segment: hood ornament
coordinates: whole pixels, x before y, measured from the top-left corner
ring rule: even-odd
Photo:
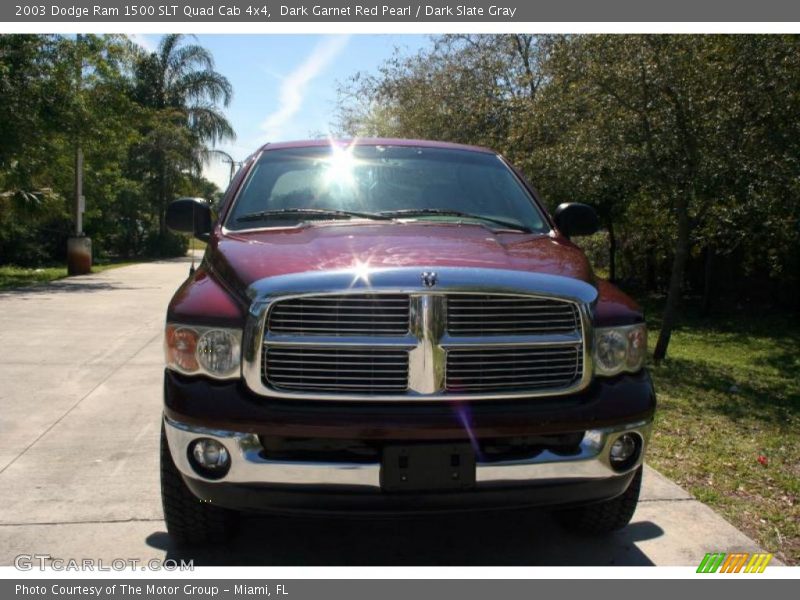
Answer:
[[[438,277],[436,272],[430,271],[430,272],[426,271],[421,273],[421,278],[423,285],[427,288],[431,288],[435,286],[438,281]]]

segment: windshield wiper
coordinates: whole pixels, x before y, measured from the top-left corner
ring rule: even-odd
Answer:
[[[397,218],[432,215],[451,216],[481,220],[505,227],[511,229],[529,233],[533,232],[530,228],[519,223],[482,215],[473,214],[461,211],[455,210],[431,208],[425,209],[408,209],[392,211],[384,211],[378,214],[384,217],[389,218]]]
[[[235,218],[237,222],[257,221],[275,218],[285,218],[300,217],[304,219],[347,218],[362,218],[378,220],[390,220],[391,217],[376,213],[329,209],[299,208],[287,208],[283,209],[266,210],[246,214]]]

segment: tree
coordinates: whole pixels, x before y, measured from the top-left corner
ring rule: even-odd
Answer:
[[[228,106],[232,96],[232,87],[225,77],[214,70],[213,56],[204,48],[194,44],[184,44],[184,37],[178,34],[164,36],[155,52],[141,54],[135,65],[133,98],[150,112],[142,130],[143,140],[137,151],[141,153],[142,159],[136,161],[138,170],[145,179],[153,200],[153,207],[158,219],[160,236],[166,236],[167,232],[164,217],[166,208],[185,173],[199,171],[211,145],[234,137],[233,129],[220,110],[220,105]]]
[[[627,204],[638,191],[638,165],[641,154],[626,136],[625,115],[607,98],[591,95],[586,88],[584,63],[572,60],[570,54],[574,41],[568,35],[551,39],[549,57],[541,66],[542,78],[546,83],[532,100],[518,108],[519,117],[515,119],[510,134],[509,145],[514,148],[515,162],[535,180],[538,189],[553,206],[561,202],[578,201],[592,205],[597,211],[602,224],[608,232],[608,254],[609,280],[617,279],[617,251],[619,231],[625,222]]]
[[[87,155],[86,194],[93,200],[88,215],[98,216],[112,203],[117,192],[126,186],[120,163],[126,159],[127,146],[135,134],[134,126],[136,111],[127,96],[126,66],[129,62],[128,41],[122,36],[81,36],[80,43],[76,38],[59,36],[11,35],[0,38],[0,84],[1,88],[0,118],[3,128],[0,145],[0,201],[3,205],[0,221],[0,251],[3,261],[34,265],[63,256],[65,239],[71,228],[70,206],[73,200],[73,161],[75,141],[79,139]],[[80,71],[81,89],[77,90],[76,70]]]
[[[664,359],[687,285],[695,285],[698,261],[705,263],[700,275],[707,307],[713,295],[713,276],[718,268],[727,268],[726,286],[741,298],[763,288],[767,299],[781,297],[797,304],[800,296],[800,202],[800,119],[800,39],[795,36],[441,36],[430,47],[409,58],[397,54],[374,74],[357,74],[340,92],[339,124],[344,133],[422,137],[488,145],[503,152],[535,182],[552,208],[558,201],[581,200],[595,206],[608,233],[611,278],[623,270],[627,276],[658,292],[665,281],[666,301],[654,357]]]
[[[84,157],[85,228],[97,253],[131,256],[145,252],[179,254],[187,245],[184,237],[164,234],[163,211],[172,194],[216,194],[198,174],[212,144],[233,134],[218,105],[230,101],[230,84],[214,70],[209,52],[171,35],[165,38],[158,53],[147,54],[123,35],[46,36],[0,35],[0,262],[37,266],[64,258],[66,238],[72,229],[73,186],[75,146],[80,144]]]
[[[573,68],[582,69],[587,94],[593,103],[611,103],[623,143],[613,150],[629,145],[638,150],[641,160],[634,160],[643,192],[670,213],[674,224],[672,258],[662,326],[654,351],[654,360],[665,358],[685,282],[686,268],[694,245],[699,241],[708,247],[711,239],[736,235],[737,212],[761,201],[755,191],[768,185],[776,166],[781,174],[779,187],[791,182],[798,172],[791,148],[797,150],[780,131],[785,125],[796,130],[786,111],[778,121],[761,117],[751,109],[764,102],[785,105],[785,100],[774,93],[775,75],[787,75],[774,54],[759,65],[764,38],[752,37],[744,42],[729,36],[589,36],[573,40],[568,51]],[[754,76],[766,66],[767,80],[743,88],[741,79]],[[780,40],[778,56],[790,57],[793,44]],[[788,79],[793,82],[796,99],[797,72]],[[763,205],[758,217],[768,218]],[[767,151],[769,163],[760,158]],[[782,140],[776,149],[775,136]],[[741,168],[752,164],[752,171]]]
[[[0,188],[5,198],[23,202],[35,202],[39,191],[51,187],[47,175],[47,159],[54,147],[54,141],[50,134],[62,126],[65,120],[64,108],[66,97],[57,77],[58,57],[58,39],[54,36],[32,35],[0,35]]]
[[[507,146],[511,121],[515,116],[514,107],[531,99],[543,81],[539,68],[547,52],[549,38],[526,35],[446,35],[434,39],[432,47],[409,57],[397,54],[380,67],[378,74],[358,73],[340,87],[339,116],[337,127],[339,133],[356,136],[375,135],[386,136],[423,137],[503,148]]]

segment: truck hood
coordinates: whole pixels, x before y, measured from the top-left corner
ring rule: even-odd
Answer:
[[[536,272],[575,278],[594,285],[594,277],[588,261],[579,249],[563,237],[552,237],[546,234],[528,234],[513,232],[495,232],[482,225],[430,223],[358,223],[348,222],[243,232],[218,233],[212,238],[207,258],[215,272],[241,295],[255,281],[268,277],[301,272],[345,269],[367,265],[372,268],[401,267],[435,267],[440,266],[493,268]]]

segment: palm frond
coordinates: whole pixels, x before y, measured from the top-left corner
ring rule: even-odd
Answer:
[[[174,48],[170,55],[166,57],[165,65],[167,72],[171,75],[173,80],[180,78],[184,74],[197,70],[213,70],[214,66],[213,58],[210,52],[201,46],[197,45],[187,45]]]
[[[187,115],[190,129],[197,138],[202,141],[214,145],[223,140],[231,140],[235,139],[235,133],[232,127],[224,115],[219,112],[211,105],[197,105],[190,107],[187,111]]]
[[[170,57],[174,52],[176,47],[178,47],[183,36],[182,34],[167,34],[160,40],[157,52],[163,69],[166,70]]]
[[[233,94],[232,86],[226,77],[215,71],[207,69],[200,71],[194,71],[186,73],[173,83],[170,95],[181,99],[185,102],[198,102],[202,103],[209,102],[213,104],[222,103],[224,107],[229,105]]]

